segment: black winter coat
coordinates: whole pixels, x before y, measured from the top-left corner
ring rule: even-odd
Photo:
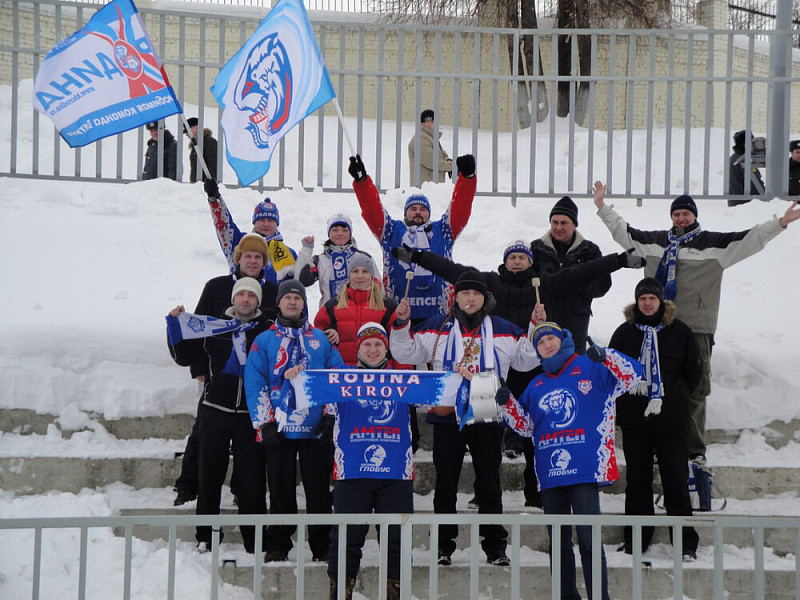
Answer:
[[[203,135],[203,159],[206,164],[212,179],[217,179],[217,154],[218,144],[216,139],[212,137],[212,133],[210,129],[206,128]],[[190,182],[194,184],[197,180],[198,167],[197,162],[196,140],[191,139],[189,156],[190,162]],[[200,166],[201,181],[205,181],[206,177]]]
[[[504,265],[500,265],[499,272],[482,272],[489,290],[497,303],[491,314],[504,318],[526,331],[530,322],[532,312],[536,302],[536,296],[532,281],[532,277],[540,277],[540,296],[547,312],[548,320],[555,320],[551,314],[563,302],[563,298],[576,293],[591,285],[595,280],[609,278],[611,273],[621,268],[617,254],[611,254],[592,261],[576,265],[572,268],[566,268],[555,273],[544,272],[539,275],[534,266],[515,274],[507,270]],[[463,272],[475,268],[458,264],[429,251],[414,251],[413,261],[453,284]]]
[[[661,413],[644,419],[644,412],[648,402],[648,396],[628,393],[617,399],[617,422],[620,427],[625,428],[658,430],[689,427],[689,398],[702,378],[702,366],[698,347],[692,332],[686,324],[675,318],[676,306],[670,301],[666,301],[662,321],[666,326],[657,334],[661,376],[664,387],[664,395]],[[616,329],[608,346],[639,360],[644,333],[635,326],[634,304],[624,309],[626,321]]]
[[[231,306],[231,293],[236,280],[231,274],[210,279],[205,285],[195,309],[194,314],[224,318],[228,318],[225,314],[225,310]],[[260,307],[263,317],[269,321],[274,321],[277,315],[276,301],[277,285],[265,279],[262,274],[262,299]],[[190,365],[190,373],[193,378],[207,374],[208,362],[204,356],[198,356],[196,361]],[[237,268],[237,278],[240,276]]]
[[[233,350],[232,333],[226,333],[206,338],[180,341],[176,346],[169,346],[171,354],[176,363],[182,366],[192,366],[204,362],[206,377],[203,388],[202,399],[203,404],[227,412],[248,414],[249,412],[245,397],[243,378],[222,372]],[[248,352],[255,338],[270,327],[271,323],[261,314],[258,319],[258,326],[246,332]]]
[[[177,181],[177,144],[173,135],[166,128],[163,132],[163,141],[164,145],[163,154],[163,176]],[[142,177],[143,180],[157,179],[158,175],[158,141],[151,138],[147,143],[147,147],[144,162]]]
[[[789,159],[789,177],[788,194],[794,196],[800,196],[800,163],[793,161],[795,160]]]
[[[611,287],[610,271],[602,275],[598,275],[591,280],[572,290],[565,290],[558,297],[557,302],[545,303],[548,319],[571,331],[577,353],[584,354],[589,321],[591,314],[591,303],[593,299],[604,296]],[[551,235],[548,231],[542,238],[535,240],[530,244],[533,255],[533,270],[541,274],[558,272],[600,258],[602,254],[598,246],[592,242],[583,238],[579,232],[575,232],[575,240],[562,261],[559,257],[552,240]]]

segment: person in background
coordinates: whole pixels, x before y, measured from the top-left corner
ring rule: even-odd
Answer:
[[[441,145],[439,139],[434,139],[435,131],[435,114],[433,110],[427,109],[421,112],[419,132],[411,137],[408,146],[410,186],[418,186],[427,181],[434,181],[434,170],[438,171],[435,182],[439,183],[444,182],[446,175],[452,177],[453,162]],[[419,182],[415,181],[415,170],[418,158],[419,164]],[[419,156],[416,149],[417,138],[419,139]],[[441,130],[438,137],[441,138]]]
[[[791,140],[789,148],[790,153],[789,166],[789,179],[788,192],[790,196],[800,196],[800,139],[796,140]]]
[[[748,135],[752,143],[753,135],[745,130],[740,130],[733,134],[734,144],[732,148],[733,152],[728,159],[729,167],[728,194],[737,196],[750,195],[754,196],[762,194],[765,188],[760,171],[756,166],[751,166],[750,178],[746,174],[744,169],[746,145],[746,139]],[[729,207],[747,203],[751,199],[729,199],[727,203]]]
[[[201,181],[205,181],[206,177],[205,172],[198,165],[197,155],[198,133],[198,117],[190,117],[187,121],[189,128],[188,132],[184,126],[184,133],[189,139],[190,182],[194,184],[197,180],[198,168],[201,174]],[[210,174],[211,179],[217,180],[217,158],[218,144],[216,139],[212,135],[212,130],[204,127],[202,140],[203,144],[203,149],[202,156]]]
[[[163,169],[162,176],[173,180],[177,180],[177,144],[173,135],[169,130],[163,128],[163,134],[159,132],[159,122],[150,122],[145,126],[150,136],[147,144],[142,175],[142,180],[149,180],[158,178],[158,159],[159,137],[162,139],[163,151]]]

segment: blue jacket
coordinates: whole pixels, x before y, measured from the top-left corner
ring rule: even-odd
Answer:
[[[255,338],[248,355],[244,376],[246,400],[254,428],[258,429],[261,425],[275,420],[275,403],[280,397],[281,391],[290,387],[270,388],[270,374],[278,360],[285,360],[285,352],[281,348],[281,342],[284,337],[274,326]],[[308,369],[328,369],[343,368],[345,365],[338,351],[332,347],[324,333],[317,329],[311,329],[304,334],[304,344],[309,360]],[[322,416],[323,407],[315,407],[308,410],[295,411],[288,415],[287,422],[282,432],[285,437],[291,439],[316,437],[314,431]]]

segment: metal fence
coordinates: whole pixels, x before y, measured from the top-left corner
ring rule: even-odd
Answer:
[[[769,45],[757,41],[763,33],[702,30],[514,30],[494,28],[314,21],[315,30],[356,147],[380,189],[404,187],[418,166],[407,164],[407,142],[418,129],[418,116],[423,108],[434,108],[444,146],[452,157],[470,152],[478,156],[478,194],[517,198],[562,195],[590,196],[593,180],[604,180],[612,194],[642,197],[670,197],[682,193],[709,198],[727,198],[727,164],[732,133],[742,128],[767,137],[766,198],[787,193],[789,133],[799,131],[800,61],[792,61],[792,34],[786,29],[769,32]],[[145,138],[143,130],[118,135],[82,149],[70,150],[32,106],[32,79],[44,55],[58,41],[84,24],[97,7],[54,0],[0,2],[0,28],[5,32],[0,47],[0,79],[10,83],[6,95],[11,134],[0,141],[0,176],[128,182],[141,177]],[[147,25],[187,114],[198,114],[201,126],[219,132],[220,111],[207,91],[218,71],[259,24],[256,17],[142,9]],[[259,189],[275,189],[301,182],[306,189],[350,190],[345,168],[350,151],[331,107],[324,107],[297,127],[280,143],[270,173],[256,184]],[[218,162],[223,183],[233,184],[236,176],[224,162],[224,144],[220,144]],[[185,143],[178,143],[179,180],[185,180],[188,155]],[[571,52],[569,73],[559,75],[559,61],[566,48]],[[181,127],[176,117],[165,123],[180,138]],[[535,57],[532,71],[522,57],[527,53]],[[722,184],[709,173],[723,171]],[[747,152],[745,170],[755,166]]]
[[[455,523],[469,531],[469,577],[456,584],[461,597],[476,599],[486,593],[487,581],[481,583],[479,529],[481,523],[499,523],[509,528],[510,568],[492,567],[492,573],[502,573],[491,581],[497,586],[492,592],[515,599],[533,594],[548,595],[555,600],[560,598],[561,536],[551,538],[552,576],[535,570],[536,584],[531,578],[529,561],[521,559],[521,540],[526,530],[535,528],[545,536],[545,526],[554,527],[580,525],[590,526],[592,535],[592,586],[595,597],[600,597],[601,552],[604,528],[626,526],[633,527],[630,568],[614,567],[619,574],[613,582],[626,589],[613,591],[631,598],[664,597],[664,589],[652,590],[654,579],[643,571],[646,567],[642,557],[642,526],[651,525],[670,527],[673,541],[671,566],[667,568],[673,598],[680,599],[686,594],[722,600],[732,593],[760,600],[780,593],[782,597],[800,597],[800,517],[631,517],[619,515],[489,515],[369,514],[364,515],[261,515],[195,516],[82,517],[13,519],[0,519],[0,531],[32,530],[34,534],[31,548],[32,598],[38,600],[42,593],[42,572],[48,572],[43,557],[43,535],[46,530],[76,528],[80,530],[79,547],[74,549],[79,600],[86,598],[88,581],[87,556],[90,543],[89,529],[98,528],[121,529],[124,533],[124,558],[112,573],[123,574],[120,598],[131,598],[134,577],[132,544],[135,527],[144,525],[164,528],[168,554],[164,570],[168,600],[180,596],[175,584],[175,573],[178,551],[177,527],[209,525],[213,528],[209,599],[219,598],[222,575],[220,565],[219,531],[223,526],[256,525],[255,548],[261,547],[264,526],[282,524],[298,525],[297,548],[305,548],[307,525],[330,524],[340,527],[337,573],[339,582],[345,580],[345,527],[356,524],[380,527],[382,539],[387,539],[390,525],[399,527],[401,544],[401,599],[407,600],[413,596],[439,598],[440,580],[446,571],[437,564],[438,524]],[[262,555],[257,553],[251,578],[237,578],[236,583],[250,587],[257,599],[268,589],[271,598],[303,599],[320,587],[320,569],[312,570],[305,551],[298,551],[296,564],[289,566],[280,588],[270,587],[280,567],[265,568]],[[713,551],[713,572],[702,575],[703,585],[685,582],[681,526],[694,526],[702,537],[711,537]],[[739,571],[726,575],[724,543],[728,534],[738,530],[752,533],[753,560],[748,571],[752,573],[752,583]],[[765,558],[765,532],[779,530],[794,541],[794,556],[787,554],[785,560],[794,563],[793,567],[780,569],[782,579],[771,572],[769,590]],[[388,557],[387,544],[381,544],[378,558],[377,597],[385,598]],[[412,560],[415,529],[429,535],[427,550],[422,547]],[[344,586],[338,586],[338,599],[344,600]],[[327,587],[327,574],[322,580]],[[295,583],[293,592],[288,582]]]

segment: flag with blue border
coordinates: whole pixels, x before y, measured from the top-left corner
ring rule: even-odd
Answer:
[[[257,180],[269,171],[272,155],[278,143],[293,127],[335,96],[334,91],[307,13],[300,0],[280,0],[271,10],[248,41],[221,69],[210,91],[223,109],[221,123],[225,135],[227,159],[236,173],[241,185],[246,186]]]
[[[95,13],[84,27],[59,43],[46,55],[35,77],[33,102],[36,110],[50,118],[62,137],[70,147],[80,147],[109,136],[117,134],[182,111],[159,58],[148,36],[138,10],[131,0],[113,0]]]

